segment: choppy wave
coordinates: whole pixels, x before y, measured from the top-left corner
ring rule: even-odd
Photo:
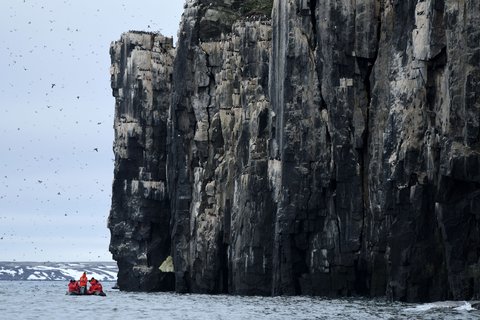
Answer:
[[[106,319],[126,319],[221,320],[245,320],[249,319],[284,320],[290,319],[301,320],[340,320],[353,319],[357,320],[386,319],[454,319],[480,319],[479,310],[470,310],[468,302],[442,302],[427,304],[408,304],[396,302],[392,303],[383,299],[326,299],[318,297],[258,297],[162,293],[137,293],[112,290],[113,282],[103,283],[107,297],[89,296],[66,296],[67,281],[45,281],[41,282],[23,281],[14,282],[8,281],[0,281],[0,319],[76,319],[85,318]],[[25,301],[29,301],[29,307],[25,308]]]

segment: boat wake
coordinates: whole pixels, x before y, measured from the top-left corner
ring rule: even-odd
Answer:
[[[411,312],[424,312],[432,310],[447,309],[452,309],[458,311],[471,311],[476,309],[472,307],[472,304],[466,301],[440,301],[438,302],[428,303],[409,308],[404,309],[404,311]]]

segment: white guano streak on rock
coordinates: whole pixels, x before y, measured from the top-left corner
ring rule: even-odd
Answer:
[[[422,60],[427,60],[430,56],[430,47],[429,45],[431,33],[431,0],[427,0],[425,1],[417,3],[415,11],[415,20],[417,28],[412,31],[413,47],[414,55],[415,59]]]
[[[273,197],[275,202],[278,202],[280,199],[280,194],[281,190],[280,188],[281,184],[282,172],[282,165],[281,161],[277,160],[269,160],[268,163],[268,174],[270,186],[273,191]]]

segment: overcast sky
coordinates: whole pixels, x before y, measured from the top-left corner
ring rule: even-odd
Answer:
[[[108,261],[112,258],[108,250],[110,233],[106,226],[111,200],[111,185],[113,177],[113,127],[114,99],[111,94],[109,69],[110,65],[109,48],[111,41],[118,40],[122,32],[130,30],[158,31],[167,36],[176,36],[185,0],[1,0],[0,5],[0,61],[1,65],[0,90],[0,261]]]

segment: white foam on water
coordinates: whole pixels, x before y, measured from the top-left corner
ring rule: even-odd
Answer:
[[[458,307],[454,308],[455,310],[460,311],[470,311],[475,310],[477,309],[473,308],[471,304],[465,301],[464,300],[464,304]]]
[[[472,308],[471,304],[465,301],[440,301],[436,302],[423,304],[410,308],[405,308],[404,311],[411,312],[424,312],[432,310],[445,309],[453,309],[459,311],[471,311],[476,309]]]
[[[404,309],[404,311],[411,312],[424,312],[432,309],[436,307],[432,304],[421,304],[423,305],[414,306],[416,307],[408,308]]]

